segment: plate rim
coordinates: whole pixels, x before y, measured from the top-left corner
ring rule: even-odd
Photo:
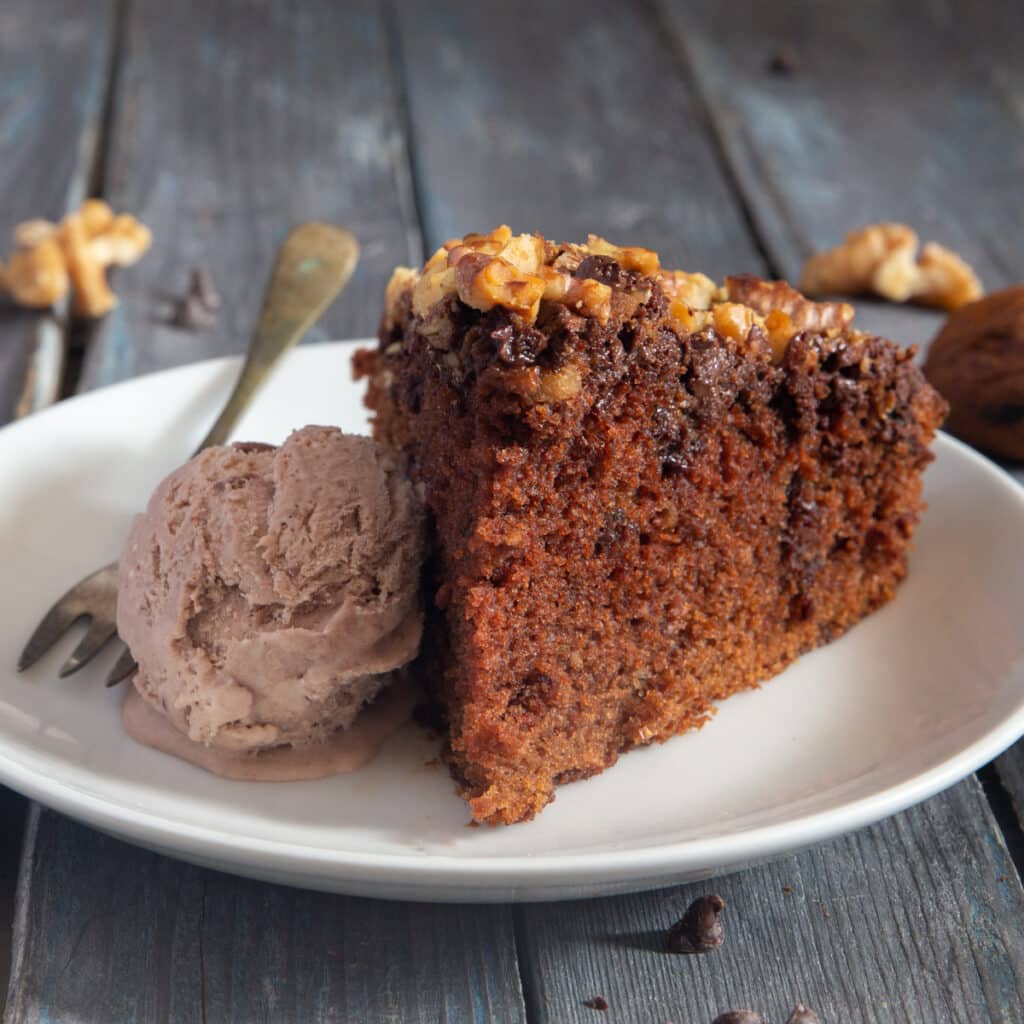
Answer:
[[[38,802],[109,833],[174,852],[182,857],[210,855],[239,868],[257,858],[268,868],[283,865],[312,873],[315,878],[341,884],[347,881],[401,885],[454,884],[485,900],[487,886],[511,885],[539,891],[569,884],[595,887],[635,879],[639,887],[716,862],[730,867],[812,845],[887,818],[947,789],[998,756],[1024,734],[1024,700],[1021,705],[964,748],[934,766],[872,794],[778,822],[724,835],[592,852],[457,856],[411,850],[406,854],[349,851],[250,836],[187,822],[178,822],[121,801],[107,800],[42,770],[27,766],[9,753],[0,734],[0,782]],[[109,399],[111,392],[167,375],[226,370],[241,363],[241,355],[211,358],[140,375],[74,397],[1,428],[5,438],[29,428],[42,417],[54,417],[90,401]],[[1024,487],[1002,468],[961,441],[939,431],[934,450],[945,448],[973,465],[1018,506],[1024,524]],[[302,345],[291,357],[312,349],[349,349],[373,343],[373,339],[362,338]],[[416,898],[408,892],[398,892],[396,898]]]

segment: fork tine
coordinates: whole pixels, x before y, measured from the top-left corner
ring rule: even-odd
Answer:
[[[33,633],[19,657],[17,665],[18,671],[23,671],[32,665],[60,639],[73,623],[87,615],[80,607],[71,608],[63,597],[46,614]]]
[[[123,642],[118,641],[123,648],[120,655],[108,674],[105,686],[113,687],[133,674],[137,666],[129,648]]]
[[[85,635],[73,652],[58,671],[58,678],[65,678],[76,672],[87,664],[106,644],[116,633],[116,627],[111,623],[95,618],[91,623]]]

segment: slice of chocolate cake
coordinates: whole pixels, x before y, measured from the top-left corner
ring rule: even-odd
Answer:
[[[617,247],[593,236],[586,245],[558,245],[504,228],[448,243],[419,271],[399,268],[389,285],[379,348],[356,355],[357,374],[368,378],[375,437],[403,453],[413,477],[424,485],[436,532],[437,549],[427,585],[434,616],[426,631],[428,677],[449,720],[448,761],[477,820],[510,823],[531,818],[552,799],[556,784],[597,774],[633,746],[659,741],[706,722],[715,701],[773,676],[802,653],[832,640],[891,598],[906,570],[907,548],[921,509],[921,473],[946,406],[911,361],[911,352],[853,329],[850,305],[810,302],[786,284],[739,275],[719,286],[703,275],[664,271],[652,250]]]

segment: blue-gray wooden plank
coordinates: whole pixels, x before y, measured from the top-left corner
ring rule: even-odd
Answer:
[[[12,228],[20,221],[39,217],[57,219],[84,196],[93,156],[113,41],[114,0],[6,0],[0,9],[0,262],[8,255]],[[0,296],[0,424],[56,398],[63,331],[50,314],[17,310],[6,296]]]
[[[600,0],[494,5],[458,0],[439,5],[427,0],[400,0],[397,27],[415,155],[416,189],[429,246],[468,231],[485,231],[505,220],[517,231],[539,231],[555,239],[585,241],[588,231],[607,236],[613,241],[659,248],[665,263],[717,275],[765,269],[728,181],[722,176],[704,116],[659,29],[643,6]]]
[[[113,37],[113,0],[6,0],[0,10],[0,260],[6,259],[12,227],[22,220],[37,217],[58,218],[82,196],[93,155]],[[64,339],[62,328],[50,314],[17,309],[6,297],[0,297],[0,424],[54,401],[58,388]],[[6,997],[9,970],[15,881],[26,802],[11,792],[0,788],[0,1010]]]
[[[1024,932],[1019,928],[1024,905],[1015,867],[998,832],[978,809],[985,799],[973,777],[947,794],[875,826],[774,863],[716,880],[641,896],[520,909],[520,958],[531,1021],[570,1024],[597,1021],[583,1001],[599,994],[609,1002],[608,1020],[628,1024],[669,1021],[704,1024],[728,1009],[752,1008],[773,1022],[785,1021],[797,1001],[810,1005],[825,1022],[868,1024],[973,1024],[980,1021],[1018,1024],[1024,1017]],[[666,931],[696,896],[716,891],[725,897],[725,942],[718,952],[701,956],[673,956],[665,950]]]
[[[910,0],[896,4],[873,0],[839,6],[806,0],[772,3],[723,4],[715,0],[656,0],[667,28],[699,90],[758,233],[778,272],[797,281],[803,261],[815,250],[835,244],[851,229],[878,220],[906,221],[925,238],[951,245],[975,266],[989,289],[1019,282],[1024,265],[1024,209],[1018,200],[1024,165],[1024,75],[1018,55],[1024,42],[1024,8],[1013,0],[964,5],[953,0]],[[942,319],[909,313],[896,322],[901,341],[928,342]],[[878,314],[892,324],[895,310],[860,304],[859,324],[877,330]],[[794,63],[791,74],[772,73],[769,63],[780,54]]]
[[[371,335],[376,330],[384,286],[394,264],[420,259],[388,34],[377,5],[367,0],[343,3],[255,0],[220,3],[137,1],[128,16],[104,193],[116,209],[135,213],[153,230],[153,249],[135,266],[117,275],[121,306],[108,317],[88,355],[80,385],[82,390],[151,370],[245,350],[275,250],[291,225],[316,218],[349,226],[362,242],[362,258],[349,288],[311,333],[311,340]],[[206,268],[223,299],[218,325],[206,331],[185,331],[167,324],[173,297],[185,290],[191,268]]]
[[[363,900],[289,889],[235,878],[145,852],[44,811],[29,843],[33,883],[22,904],[20,964],[25,980],[14,988],[4,1024],[137,1024],[248,1022],[436,1024],[441,1021],[515,1024],[525,1019],[516,965],[511,908],[417,904]]]

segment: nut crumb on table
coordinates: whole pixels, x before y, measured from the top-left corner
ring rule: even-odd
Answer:
[[[821,1020],[814,1011],[802,1003],[797,1003],[787,1020],[787,1024],[821,1024]]]

